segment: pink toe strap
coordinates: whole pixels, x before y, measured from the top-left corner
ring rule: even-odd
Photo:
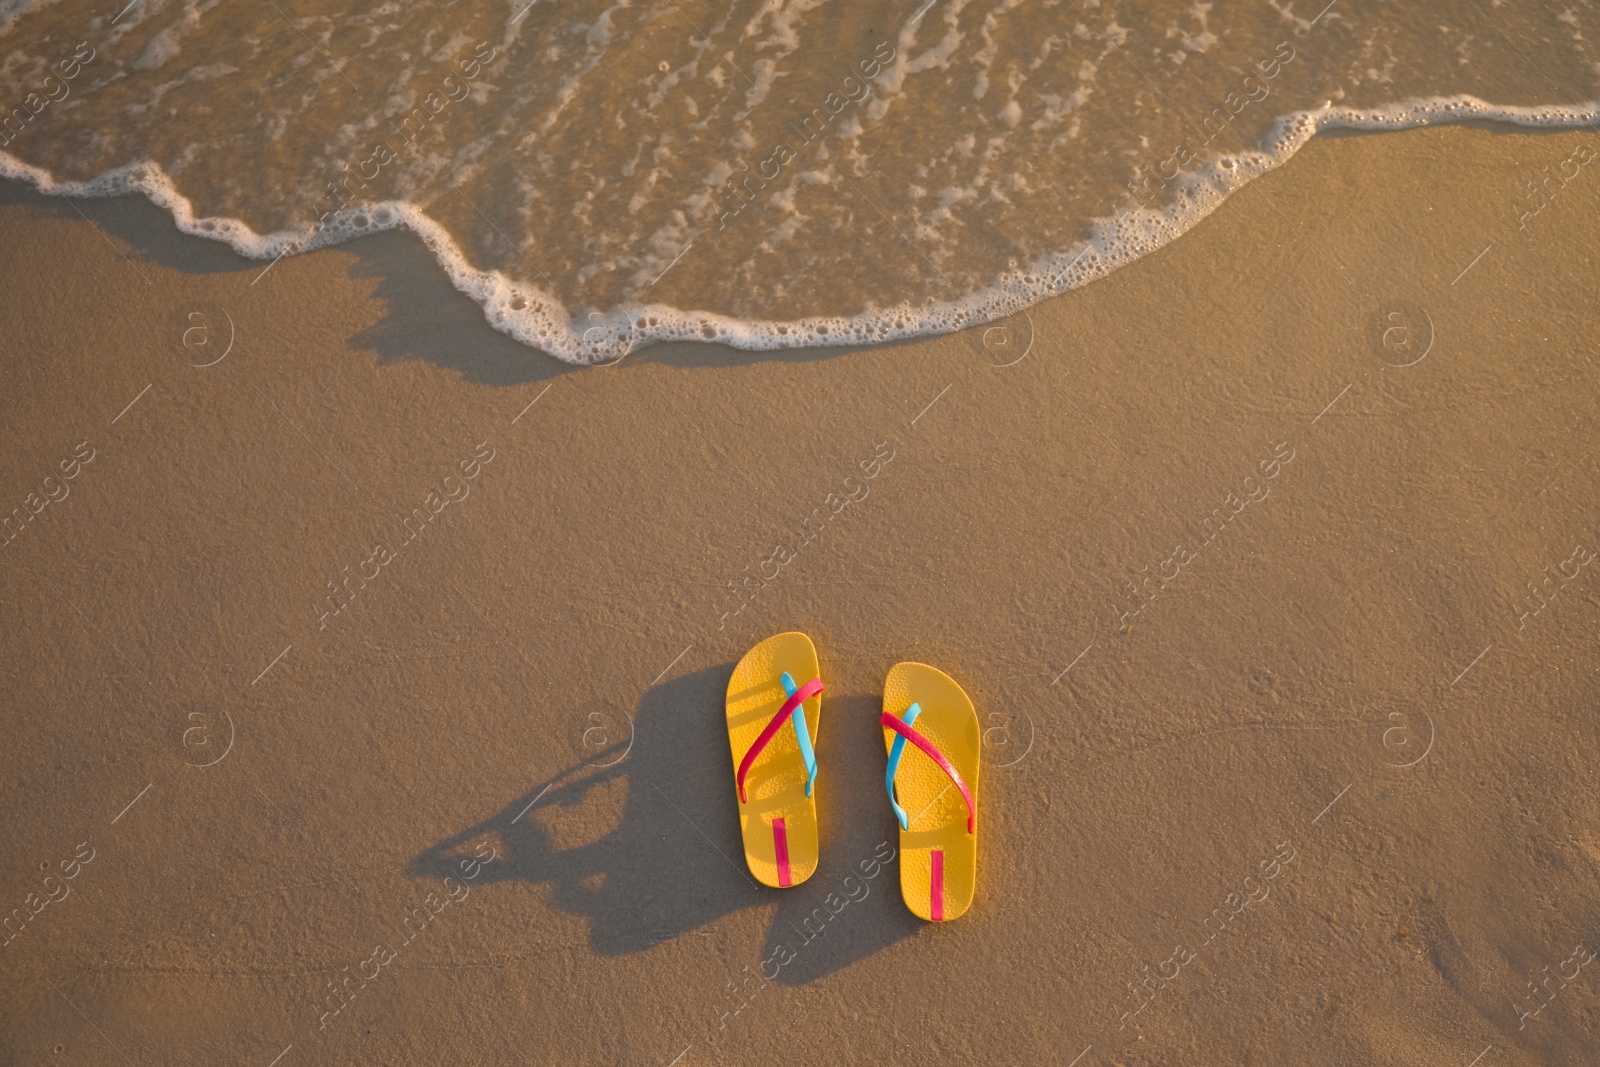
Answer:
[[[975,833],[975,804],[969,788],[957,770],[939,750],[922,734],[896,716],[886,712],[880,716],[880,725],[892,730],[918,748],[926,755],[948,776],[964,798],[968,809],[967,829],[969,834]]]
[[[804,701],[822,692],[825,684],[814,678],[802,686],[786,700],[742,759],[737,776],[738,793],[741,803],[747,803],[746,778],[756,759],[793,713]]]

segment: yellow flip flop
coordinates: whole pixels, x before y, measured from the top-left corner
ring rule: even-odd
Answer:
[[[886,678],[881,723],[889,758],[885,784],[900,828],[899,851],[902,895],[907,908],[923,920],[942,922],[958,918],[969,908],[974,895],[977,859],[977,808],[981,736],[977,714],[971,700],[951,677],[928,665],[906,662],[895,665]],[[903,764],[907,741],[921,753]]]
[[[815,647],[805,633],[791,632],[770,637],[753,647],[737,664],[727,689],[726,716],[736,780],[736,794],[747,865],[756,879],[771,887],[789,887],[805,881],[817,870],[819,850],[818,826],[813,788],[818,770],[812,740],[819,730],[822,684]]]

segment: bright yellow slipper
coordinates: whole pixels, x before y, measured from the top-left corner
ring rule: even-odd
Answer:
[[[756,879],[767,886],[788,887],[805,881],[817,869],[819,850],[818,826],[813,788],[818,773],[813,743],[819,728],[822,684],[815,647],[805,633],[789,632],[768,638],[749,650],[737,665],[727,688],[726,716],[736,780],[736,794],[747,865]]]
[[[977,714],[970,699],[952,678],[929,665],[907,662],[895,665],[886,678],[882,717],[888,756],[886,783],[892,808],[901,827],[899,855],[902,895],[907,907],[920,918],[938,923],[955,919],[968,909],[974,896],[977,859],[977,808],[981,737]],[[903,762],[908,741],[919,752]]]

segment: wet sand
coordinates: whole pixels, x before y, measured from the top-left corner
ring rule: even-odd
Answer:
[[[495,333],[412,238],[392,234],[267,265],[177,233],[140,200],[61,202],[9,188],[0,207],[4,507],[17,508],[0,554],[6,633],[8,851],[0,1048],[15,1063],[639,1063],[817,1062],[1554,1064],[1592,1063],[1600,1014],[1600,833],[1594,829],[1598,510],[1595,220],[1600,176],[1585,165],[1529,219],[1524,185],[1594,139],[1473,127],[1318,139],[1166,250],[990,329],[870,350],[751,354],[689,344],[648,349],[611,368],[575,371]],[[968,916],[935,928],[900,904],[876,703],[885,671],[903,658],[933,663],[962,681],[985,719],[979,890]],[[814,637],[824,669],[820,870],[790,892],[756,888],[743,871],[720,698],[734,661],[756,640],[791,628]]]

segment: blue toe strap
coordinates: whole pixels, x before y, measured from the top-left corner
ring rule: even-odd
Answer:
[[[803,703],[795,707],[791,715],[801,754],[808,776],[805,789],[806,796],[810,798],[817,773],[817,763],[807,726]],[[789,673],[783,672],[780,679],[787,697],[792,697],[799,690]]]
[[[892,807],[902,830],[909,830],[907,814],[897,801],[894,784],[897,772],[906,743],[905,737],[897,734],[889,752],[886,776],[886,787]],[[904,715],[903,720],[907,726],[912,725],[921,711],[919,703],[912,703]]]

